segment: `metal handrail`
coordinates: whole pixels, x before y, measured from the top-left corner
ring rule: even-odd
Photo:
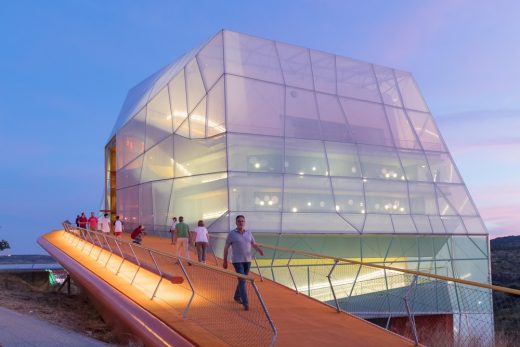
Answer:
[[[123,259],[118,268],[116,276],[125,261],[129,261],[139,266],[131,281],[132,285],[140,269],[143,267],[133,248],[140,248],[149,254],[157,271],[147,268],[146,269],[159,275],[160,279],[152,295],[153,300],[164,276],[164,272],[161,269],[153,254],[159,255],[173,260],[180,265],[181,270],[187,281],[189,286],[192,290],[192,294],[182,314],[182,319],[185,319],[196,292],[189,275],[183,265],[183,262],[227,276],[246,281],[251,283],[255,294],[270,326],[272,331],[271,346],[274,346],[277,336],[277,330],[268,311],[264,301],[258,289],[255,284],[255,278],[251,276],[247,276],[214,266],[158,250],[146,247],[142,245],[123,240],[120,238],[97,231],[72,226],[71,224],[63,223],[64,231],[78,238],[77,246],[82,239],[85,243],[82,249],[83,250],[87,243],[91,243],[92,247],[90,251],[89,256],[95,246],[101,247],[100,251],[96,258],[97,261],[104,250],[109,251],[110,255],[105,266],[105,268],[113,254],[119,256]],[[120,254],[114,253],[113,247],[108,246],[110,250],[105,249],[102,243],[99,239],[99,235],[103,237],[108,245],[109,243],[107,239],[114,241],[118,249]],[[135,260],[134,262],[126,257],[121,249],[120,244],[126,244],[130,249]],[[93,237],[94,235],[98,242],[96,243]]]
[[[356,265],[360,265],[385,270],[389,270],[416,276],[421,276],[444,281],[468,285],[502,292],[515,295],[520,295],[520,290],[478,282],[429,273],[418,271],[399,268],[383,265],[371,263],[344,258],[324,255],[307,251],[276,246],[257,243],[262,248],[289,253],[297,254],[330,260],[334,262],[341,262]],[[212,237],[224,239],[219,235],[209,235]]]

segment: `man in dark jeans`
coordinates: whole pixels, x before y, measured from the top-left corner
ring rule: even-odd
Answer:
[[[264,254],[261,248],[255,243],[255,239],[250,231],[245,229],[245,217],[239,214],[236,218],[236,222],[237,228],[229,232],[224,249],[223,266],[226,270],[228,266],[228,255],[229,247],[232,246],[232,263],[236,272],[244,275],[248,275],[251,264],[251,246],[257,250],[261,256]],[[242,304],[245,310],[249,310],[249,305],[246,284],[244,279],[238,279],[238,283],[234,295],[234,300]]]

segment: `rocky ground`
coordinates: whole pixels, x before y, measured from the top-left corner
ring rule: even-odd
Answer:
[[[67,295],[66,287],[61,292],[57,292],[58,285],[50,286],[48,273],[44,271],[35,272],[23,271],[0,271],[0,306],[41,319],[107,343],[117,344],[117,340],[89,300],[78,288],[72,286],[71,296]],[[14,261],[13,257],[2,257],[1,265]],[[42,258],[41,262],[49,261]],[[12,263],[19,263],[19,260]]]

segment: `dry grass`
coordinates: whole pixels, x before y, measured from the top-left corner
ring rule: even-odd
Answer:
[[[69,296],[65,293],[57,293],[55,288],[50,288],[45,276],[31,276],[20,274],[0,273],[0,306],[47,321],[51,323],[107,343],[116,344],[119,342],[85,295],[81,294],[77,294]]]

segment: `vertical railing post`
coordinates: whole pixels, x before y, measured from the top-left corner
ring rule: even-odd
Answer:
[[[190,278],[187,273],[184,267],[180,258],[177,258],[177,261],[180,266],[183,273],[187,280],[190,287],[192,291],[192,294],[186,307],[184,311],[183,312],[182,317],[183,321],[185,319],[187,314],[190,307],[195,294],[195,290],[192,283]]]
[[[116,246],[118,247],[120,253],[123,260],[121,262],[116,272],[116,276],[118,275],[122,267],[122,266],[126,259],[123,252],[122,251],[120,247],[117,239],[115,239]]]
[[[415,345],[419,345],[418,337],[417,332],[415,321],[413,313],[410,308],[408,300],[409,295],[412,293],[413,289],[417,282],[417,279],[418,275],[414,275],[411,283],[406,294],[403,299],[405,304],[405,306],[408,316],[411,327]]]
[[[113,254],[113,250],[111,246],[110,245],[105,233],[103,232],[102,234],[103,238],[106,243],[108,248],[109,248],[110,253],[104,266],[105,267],[106,267],[111,258]]]
[[[139,260],[136,255],[135,251],[134,251],[132,246],[131,243],[128,243],[129,247],[133,254],[134,258],[135,259],[138,266],[138,268],[133,277],[130,283],[132,286],[138,273],[141,267],[141,264]]]
[[[263,310],[267,318],[273,332],[273,335],[270,346],[274,346],[276,341],[277,335],[277,330],[273,322],[265,304],[255,283],[254,280],[251,280],[251,284],[254,289]]]
[[[151,258],[154,263],[157,270],[160,276],[159,282],[158,283],[152,295],[151,300],[153,300],[156,295],[158,289],[163,279],[163,274],[159,267],[157,262],[150,249],[148,249],[148,252]]]
[[[100,249],[100,250],[96,259],[96,261],[98,261],[104,249],[104,246],[103,248],[102,243],[97,232],[95,233],[93,232],[94,236],[95,235],[99,245]]]
[[[260,270],[256,257],[256,250],[253,256],[254,261],[259,275],[260,277],[260,281],[263,281],[263,276]],[[274,281],[274,277],[273,275],[273,279]]]
[[[341,311],[339,305],[334,288],[332,283],[331,276],[338,262],[338,261],[336,258],[334,261],[334,264],[331,269],[328,275],[327,276],[330,286],[336,306],[337,312],[339,312]]]
[[[294,279],[290,265],[290,261],[291,262],[295,252],[293,251],[288,261],[287,266],[290,276],[294,286],[295,291],[298,293],[299,293],[299,291],[297,287],[296,283]]]

